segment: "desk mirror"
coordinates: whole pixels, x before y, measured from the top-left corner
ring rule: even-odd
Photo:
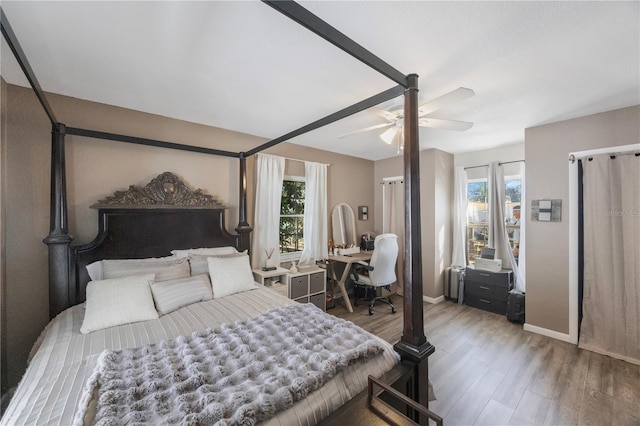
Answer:
[[[357,245],[356,235],[355,216],[353,209],[347,203],[339,203],[332,209],[332,235],[335,245],[344,245],[348,246],[352,245]]]

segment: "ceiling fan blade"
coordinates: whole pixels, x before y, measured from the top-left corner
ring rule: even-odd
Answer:
[[[383,123],[385,124],[380,124],[361,129],[345,134],[337,137],[339,138],[343,138],[351,135],[368,131],[392,126],[395,123]]]
[[[471,89],[461,87],[454,90],[419,106],[419,116],[423,116],[440,109],[447,105],[456,103],[469,98],[475,95],[475,92]]]
[[[383,109],[376,107],[371,107],[370,110],[380,116],[386,119],[391,122],[394,122],[400,118],[403,110],[401,109],[399,114],[395,112],[387,111]]]
[[[469,129],[474,125],[470,122],[443,119],[429,118],[423,118],[418,121],[420,126],[425,127],[435,128],[439,128],[458,131],[465,131]]]

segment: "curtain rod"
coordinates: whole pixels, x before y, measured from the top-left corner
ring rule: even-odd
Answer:
[[[498,165],[510,164],[512,163],[525,162],[524,158],[523,160],[516,160],[503,162],[499,162]],[[481,165],[465,167],[464,170],[472,169],[476,168],[485,167],[489,167],[489,164],[484,164],[486,165]]]
[[[632,150],[632,151],[617,153],[609,153],[609,158],[614,159],[618,156],[631,155],[635,155],[636,157],[640,157],[640,152],[637,152]],[[569,161],[573,164],[576,160],[580,160],[584,158],[587,158],[592,159],[594,155],[598,155],[596,154],[586,155],[581,157],[577,157],[573,154],[572,153],[569,157]]]
[[[276,156],[283,158],[287,160],[299,162],[307,162],[307,160],[302,160],[288,157],[274,154],[266,154]],[[330,166],[332,166],[332,164],[328,163],[320,163],[318,164],[323,164],[329,167]]]
[[[382,185],[386,184],[384,183],[389,183],[389,184],[397,182],[403,183],[404,179],[404,176],[397,176],[393,177],[387,177],[382,179],[382,182],[379,183]]]

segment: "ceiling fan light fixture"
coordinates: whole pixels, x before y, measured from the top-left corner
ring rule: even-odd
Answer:
[[[394,139],[396,132],[396,128],[392,127],[384,131],[381,135],[380,133],[380,137],[386,144],[391,145]]]

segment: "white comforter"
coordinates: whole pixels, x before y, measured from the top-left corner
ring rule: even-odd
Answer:
[[[39,343],[39,347],[0,423],[8,425],[31,424],[43,425],[56,424],[67,426],[72,422],[82,390],[95,367],[99,354],[106,349],[134,348],[219,326],[220,324],[246,319],[275,308],[295,303],[264,287],[191,305],[155,320],[115,327],[84,335],[79,332],[84,313],[83,305],[73,307],[62,313],[49,324]],[[380,340],[385,349],[383,353],[365,362],[357,362],[341,372],[321,388],[266,423],[278,425],[315,424],[332,412],[366,387],[368,375],[379,376],[393,367],[399,361],[390,344]]]

